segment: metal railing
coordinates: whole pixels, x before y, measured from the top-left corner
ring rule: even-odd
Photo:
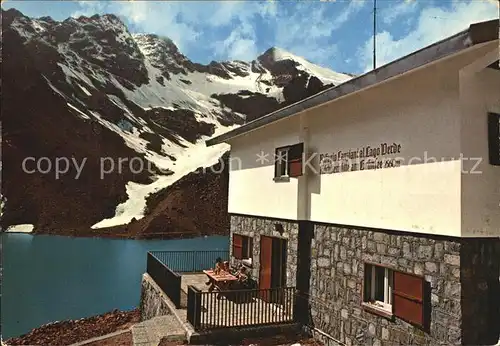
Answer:
[[[173,271],[168,267],[152,253],[148,251],[147,258],[147,272],[174,304],[175,304],[176,308],[181,308],[181,276]]]
[[[295,301],[296,295],[294,287],[287,287],[268,289],[234,290],[217,292],[202,292],[193,286],[188,286],[187,311],[187,321],[192,324],[195,330],[210,330],[224,328],[248,326],[259,326],[275,324],[279,324],[294,323],[296,319],[294,315]]]
[[[229,261],[229,251],[225,250],[213,250],[211,251],[150,251],[151,254],[173,271],[177,273],[186,273],[201,272],[204,270],[209,269],[214,267],[216,259],[219,257],[224,261]]]

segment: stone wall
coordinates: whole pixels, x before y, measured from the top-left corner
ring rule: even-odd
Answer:
[[[149,275],[146,272],[143,276],[141,284],[141,295],[140,304],[141,320],[147,320],[157,316],[159,316],[171,314],[171,311],[167,303],[168,298],[165,294]]]
[[[254,238],[253,239],[252,277],[258,281],[259,277],[260,259],[260,235],[282,238],[287,240],[287,256],[286,277],[287,286],[296,286],[297,260],[297,253],[298,233],[299,229],[298,222],[266,219],[263,218],[237,215],[231,215],[231,221],[230,228],[231,234],[236,233]],[[239,261],[232,256],[232,236],[230,242],[230,261],[232,265],[238,265]],[[275,224],[279,223],[283,226],[283,233],[281,234],[275,230]]]
[[[460,272],[461,278],[461,293],[462,327],[463,328],[462,339],[463,344],[496,344],[500,339],[500,238],[495,239],[463,239],[460,254],[461,268]]]
[[[493,293],[497,289],[500,258],[500,240],[490,239],[486,240],[450,239],[424,237],[377,231],[360,230],[320,225],[315,225],[311,248],[310,315],[313,326],[347,345],[432,344],[459,344],[465,342],[475,344],[485,344],[485,328],[494,329],[491,318],[495,318],[498,305]],[[397,318],[392,321],[364,310],[361,304],[365,261],[389,266],[400,271],[423,275],[430,286],[430,330],[425,332]],[[482,312],[483,317],[474,319]],[[498,326],[495,334],[498,340]]]

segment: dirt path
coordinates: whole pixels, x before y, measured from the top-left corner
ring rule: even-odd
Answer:
[[[299,335],[289,334],[291,335],[277,335],[272,337],[256,338],[249,338],[237,340],[227,340],[223,342],[212,344],[212,346],[228,346],[230,345],[247,346],[251,345],[256,346],[288,346],[300,344],[298,345],[303,346],[324,346],[324,344],[316,340]],[[179,346],[184,344],[178,342],[172,341],[162,341],[158,346]],[[194,346],[203,346],[201,345],[191,345]]]
[[[129,311],[120,311],[116,310],[100,315],[78,320],[73,320],[58,322],[42,326],[33,330],[29,333],[19,337],[5,340],[8,345],[28,345],[59,346],[68,345],[97,337],[106,335],[121,330],[129,329],[133,324],[140,322],[140,312],[136,309]]]
[[[87,344],[86,346],[133,346],[132,333],[128,332],[129,333],[125,333],[112,337]]]

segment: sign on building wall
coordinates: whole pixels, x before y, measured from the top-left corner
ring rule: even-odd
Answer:
[[[399,167],[402,163],[402,158],[388,157],[401,153],[402,147],[401,143],[382,143],[376,147],[366,146],[344,150],[340,150],[330,153],[321,153],[319,157],[320,170],[320,174],[331,174],[336,173],[378,169],[394,167]]]

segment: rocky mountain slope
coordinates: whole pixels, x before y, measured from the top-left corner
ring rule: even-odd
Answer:
[[[204,174],[192,174],[196,169],[216,165],[228,146],[205,147],[205,140],[277,109],[347,80],[352,76],[322,68],[280,49],[272,48],[251,62],[235,61],[215,62],[205,65],[193,62],[179,51],[170,39],[148,34],[131,34],[121,20],[113,15],[72,18],[59,22],[47,17],[34,19],[12,9],[2,12],[2,67],[3,213],[1,223],[3,229],[15,229],[16,225],[33,225],[35,232],[70,232],[74,234],[132,223],[133,233],[162,233],[162,220],[169,219],[165,232],[181,229],[205,234],[227,226],[226,214],[213,211],[227,208],[227,174],[217,178]],[[192,217],[193,213],[207,216],[203,222]]]

